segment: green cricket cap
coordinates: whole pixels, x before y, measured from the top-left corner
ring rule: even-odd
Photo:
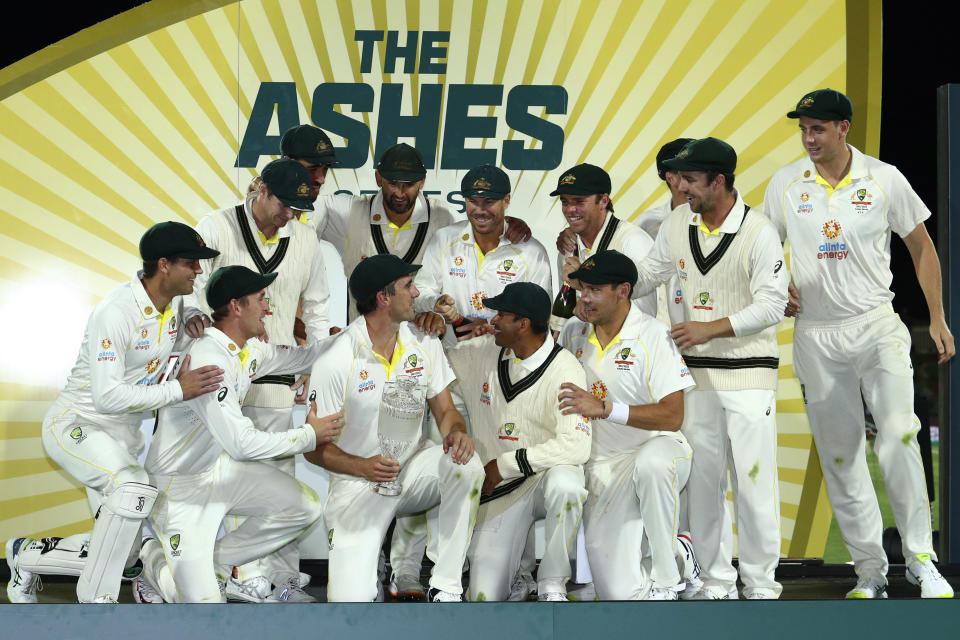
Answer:
[[[577,270],[570,273],[569,277],[590,284],[618,284],[626,282],[633,286],[637,283],[638,271],[633,261],[625,255],[615,250],[603,250],[586,259]]]
[[[483,305],[490,309],[512,313],[520,317],[524,317],[540,324],[545,324],[549,322],[551,311],[551,300],[546,291],[540,286],[531,282],[516,282],[507,285],[499,295],[483,299]]]
[[[232,300],[263,290],[275,280],[278,274],[276,272],[260,274],[246,267],[237,265],[223,266],[216,270],[210,278],[206,287],[206,300],[209,307],[215,310],[227,304]]]
[[[377,165],[377,170],[382,177],[390,181],[415,182],[425,178],[426,172],[421,153],[416,149],[405,143],[399,143],[388,148],[383,152]]]
[[[804,116],[820,120],[835,121],[852,121],[853,113],[853,105],[849,98],[844,94],[832,89],[827,88],[810,92],[804,95],[797,104],[795,109],[787,114],[787,118],[796,119]]]
[[[324,131],[314,126],[305,124],[286,130],[281,139],[281,154],[294,159],[303,160],[311,164],[336,166],[340,163],[336,158],[335,151],[330,139]]]
[[[500,200],[505,198],[511,191],[509,176],[502,170],[492,165],[482,165],[467,172],[461,181],[461,191],[464,198],[479,197]]]
[[[737,163],[737,155],[733,148],[724,141],[710,137],[690,141],[673,157],[663,161],[664,167],[671,170],[682,171],[700,171],[715,172],[725,174],[734,174]]]
[[[152,261],[162,258],[208,259],[218,256],[220,252],[206,246],[200,234],[189,226],[180,222],[169,221],[154,224],[143,235],[139,243],[139,252],[143,260]]]
[[[564,172],[559,179],[556,189],[548,195],[555,196],[562,194],[579,195],[611,194],[611,182],[609,174],[603,169],[591,164],[583,163]]]
[[[350,292],[356,300],[366,300],[391,283],[404,276],[414,273],[420,269],[422,265],[405,263],[398,257],[392,254],[379,254],[362,259],[349,276],[349,286]]]
[[[296,210],[305,211],[314,211],[311,193],[311,181],[307,170],[299,161],[288,158],[280,158],[267,164],[261,172],[262,181],[273,194],[286,206]]]

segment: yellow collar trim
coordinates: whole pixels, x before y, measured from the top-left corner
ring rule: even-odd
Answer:
[[[373,350],[374,354],[384,367],[386,371],[388,380],[391,379],[393,370],[397,364],[401,361],[402,357],[405,352],[405,348],[398,335],[396,345],[390,361],[389,362],[380,354]]]
[[[397,236],[400,231],[407,230],[411,229],[412,214],[401,226],[398,226],[394,223],[388,219],[388,224],[389,228],[393,230],[393,236],[392,240],[393,246],[397,246],[396,245]]]
[[[598,351],[597,360],[599,361],[612,346],[620,342],[620,337],[618,333],[605,347],[601,347],[601,346],[594,330],[588,338],[588,342],[596,347]]]
[[[474,247],[476,251],[477,255],[478,269],[481,267],[485,256],[484,252],[481,249],[478,243],[475,240]]]
[[[699,230],[703,232],[707,236],[719,236],[721,232],[722,225],[711,231],[705,224],[701,218],[699,225]]]
[[[275,236],[269,239],[263,234],[263,232],[258,229],[258,234],[262,244],[264,245],[275,244],[279,244],[279,230]]]
[[[244,346],[237,354],[237,355],[240,360],[242,368],[246,368],[246,362],[249,357],[249,353],[248,349]]]
[[[852,184],[851,172],[849,173],[838,183],[836,187],[831,186],[818,172],[815,181],[819,184],[823,185],[826,189],[829,197],[833,195],[834,192],[842,187]]]
[[[158,335],[158,342],[160,342],[162,338],[164,327],[168,320],[173,317],[173,310],[169,304],[164,311],[162,311],[158,317],[158,324],[159,328]]]

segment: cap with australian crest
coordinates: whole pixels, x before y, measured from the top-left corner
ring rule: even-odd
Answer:
[[[795,109],[787,114],[787,118],[796,119],[803,117],[808,117],[819,120],[832,121],[852,121],[853,113],[853,105],[849,98],[841,92],[827,88],[810,92],[804,95],[797,104]]]
[[[421,154],[418,150],[406,143],[399,143],[388,148],[383,152],[377,165],[377,172],[384,178],[391,181],[406,182],[416,182],[425,178],[426,171]]]
[[[603,168],[587,163],[582,163],[564,172],[558,180],[557,188],[548,195],[555,196],[563,194],[580,195],[607,194],[611,193],[611,182],[609,174]]]
[[[311,181],[307,170],[299,161],[289,158],[280,158],[267,164],[261,172],[262,184],[286,206],[293,209],[303,211],[314,211],[311,193]]]
[[[472,169],[466,173],[461,181],[461,191],[464,198],[480,197],[496,200],[504,199],[511,191],[509,176],[502,170],[492,165],[483,165]]]
[[[246,267],[238,265],[231,265],[219,268],[211,276],[206,287],[206,301],[210,308],[216,310],[227,304],[232,300],[241,298],[247,295],[261,291],[271,284],[277,278],[277,272],[260,274]]]
[[[617,250],[604,250],[596,253],[582,262],[579,268],[569,274],[569,278],[578,280],[583,283],[592,284],[612,284],[629,283],[632,287],[637,283],[638,273],[636,266],[632,260]]]
[[[695,171],[714,172],[724,174],[733,174],[736,168],[737,160],[736,152],[728,143],[713,137],[708,137],[690,141],[672,158],[664,160],[663,164],[667,169],[679,171]]]
[[[483,299],[483,305],[490,309],[512,313],[517,316],[527,318],[540,324],[545,324],[549,322],[551,311],[551,299],[545,290],[537,284],[529,282],[515,282],[507,285],[499,295]]]
[[[306,161],[311,164],[336,166],[340,164],[336,158],[335,151],[330,139],[324,131],[311,125],[304,124],[287,130],[281,138],[281,154],[294,159]]]
[[[185,224],[173,221],[168,221],[155,224],[144,233],[139,243],[139,252],[143,260],[154,261],[164,257],[170,260],[178,258],[192,259],[208,259],[218,256],[220,252],[206,246],[204,241],[197,231]]]
[[[379,254],[362,259],[351,273],[348,284],[350,292],[356,300],[366,300],[396,280],[419,270],[422,265],[405,263],[398,257],[392,254]]]

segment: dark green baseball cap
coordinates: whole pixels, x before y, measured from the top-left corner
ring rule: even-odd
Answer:
[[[263,290],[275,280],[278,274],[276,272],[263,274],[259,274],[246,267],[237,265],[220,267],[211,276],[206,287],[206,300],[209,307],[216,310],[233,300]]]
[[[179,222],[168,221],[154,224],[143,235],[139,243],[139,252],[143,260],[152,261],[162,258],[208,259],[218,256],[220,252],[206,246],[201,236],[194,229],[187,225]]]
[[[632,260],[617,250],[603,250],[586,259],[577,270],[570,273],[568,277],[590,284],[618,284],[626,282],[632,286],[636,284],[638,276],[637,268]]]
[[[847,120],[852,122],[853,110],[853,104],[847,96],[835,90],[827,88],[810,92],[804,95],[797,104],[795,109],[787,114],[788,118],[796,119],[804,116],[820,120],[837,121]]]
[[[725,174],[733,174],[736,168],[737,156],[733,148],[724,141],[710,137],[690,141],[672,158],[663,161],[664,167],[671,170],[682,171],[700,171],[715,172]]]
[[[305,124],[286,130],[281,139],[281,154],[294,159],[303,160],[311,164],[336,166],[340,164],[335,155],[335,151],[330,139],[324,131],[314,126]]]
[[[548,195],[555,196],[562,194],[579,195],[611,194],[611,183],[609,174],[603,169],[591,164],[583,163],[564,172],[558,181],[557,188]]]
[[[356,300],[366,300],[391,283],[404,276],[414,273],[420,269],[422,265],[405,263],[398,257],[392,254],[378,254],[361,260],[349,277],[349,286],[350,292]]]
[[[377,165],[377,170],[381,176],[387,180],[405,182],[416,182],[426,177],[426,171],[420,151],[405,143],[399,143],[388,148],[383,152]]]
[[[461,191],[464,198],[479,197],[500,200],[506,197],[512,191],[508,175],[502,170],[492,165],[482,165],[467,172],[461,181]]]
[[[286,206],[301,211],[312,211],[314,208],[311,195],[311,182],[308,171],[299,161],[288,158],[280,158],[267,164],[261,172],[262,183]]]
[[[688,143],[694,140],[690,138],[678,138],[663,145],[658,152],[656,158],[656,165],[658,174],[661,180],[665,180],[665,172],[667,169],[663,164],[665,160],[675,157],[680,150]]]
[[[485,307],[498,311],[509,312],[542,324],[549,322],[551,311],[551,299],[545,290],[537,284],[529,282],[516,282],[507,285],[499,295],[489,298],[484,298],[482,302]]]

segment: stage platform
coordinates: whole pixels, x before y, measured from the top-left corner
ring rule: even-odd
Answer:
[[[907,639],[955,637],[960,615],[960,600],[919,600],[917,588],[907,583],[901,572],[890,577],[890,599],[882,601],[843,601],[843,595],[855,582],[850,576],[783,577],[784,599],[777,601],[677,602],[594,602],[589,587],[571,585],[571,594],[582,600],[568,603],[470,603],[451,605],[389,602],[381,604],[325,604],[299,607],[233,604],[227,606],[195,605],[133,606],[128,585],[124,585],[119,605],[91,605],[61,604],[73,601],[75,580],[46,581],[38,605],[0,606],[0,638],[31,640],[46,638],[61,640],[132,638],[262,640],[285,638],[381,638],[385,640],[440,638],[447,640],[527,640],[615,638],[697,638],[707,640],[761,636],[778,640],[858,637]],[[311,586],[308,591],[324,600],[325,588]],[[960,592],[960,579],[954,575],[949,582]]]

